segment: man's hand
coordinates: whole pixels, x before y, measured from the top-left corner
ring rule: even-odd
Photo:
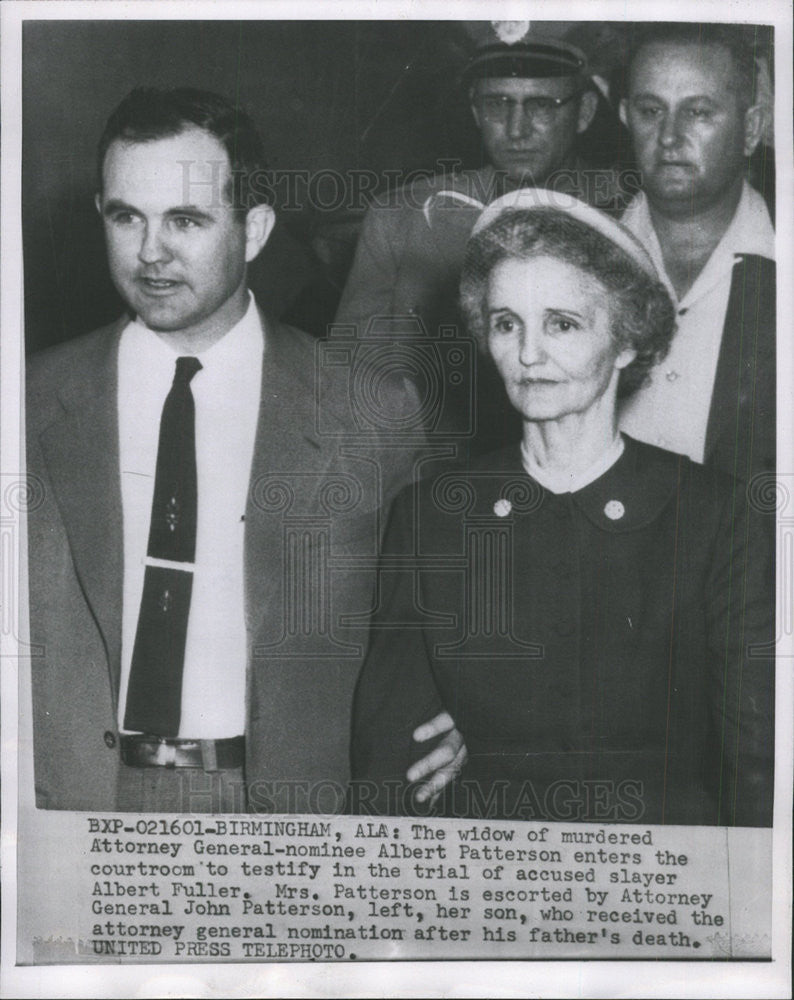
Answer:
[[[430,721],[418,727],[413,733],[413,740],[421,743],[446,733],[444,738],[435,749],[414,764],[407,772],[407,779],[411,782],[417,782],[426,779],[417,791],[416,798],[418,802],[434,802],[445,787],[452,782],[467,762],[468,754],[462,735],[455,727],[454,721],[447,712],[442,712]]]

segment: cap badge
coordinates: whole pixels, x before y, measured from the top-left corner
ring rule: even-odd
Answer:
[[[496,35],[500,42],[509,45],[515,44],[522,41],[528,33],[530,29],[530,21],[492,21],[491,24]]]

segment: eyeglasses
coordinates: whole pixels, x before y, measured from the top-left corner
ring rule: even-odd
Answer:
[[[520,105],[524,116],[529,116],[535,121],[542,124],[551,122],[558,110],[580,96],[580,91],[575,91],[566,98],[556,98],[544,96],[531,96],[520,100],[506,95],[484,95],[477,98],[477,105],[482,117],[488,122],[502,124],[506,122],[510,116],[513,109]]]

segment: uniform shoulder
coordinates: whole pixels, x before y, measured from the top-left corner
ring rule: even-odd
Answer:
[[[414,176],[409,175],[401,186],[389,192],[375,196],[370,206],[369,213],[376,214],[383,210],[405,209],[421,212],[429,199],[443,192],[484,204],[493,197],[493,171],[490,167],[479,170],[471,170],[432,174],[428,171],[416,171]]]

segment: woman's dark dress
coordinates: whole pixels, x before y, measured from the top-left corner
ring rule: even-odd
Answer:
[[[352,809],[359,812],[422,813],[403,777],[408,766],[428,751],[410,738],[413,729],[445,707],[465,737],[470,762],[435,812],[476,817],[683,824],[772,825],[774,567],[771,542],[774,515],[747,505],[744,488],[683,458],[626,438],[624,454],[601,478],[574,494],[552,495],[524,473],[517,447],[484,458],[468,470],[439,474],[396,500],[385,539],[379,604],[358,689],[354,716]]]

